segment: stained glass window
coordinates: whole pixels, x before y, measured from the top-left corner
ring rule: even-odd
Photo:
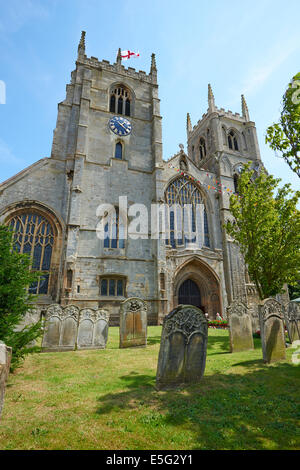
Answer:
[[[48,292],[52,253],[54,242],[54,233],[53,228],[49,221],[44,217],[37,213],[32,212],[30,213],[24,213],[15,216],[9,221],[9,225],[14,233],[15,248],[21,253],[25,253],[31,256],[32,261],[31,270],[43,271],[43,274],[38,281],[30,286],[29,291],[36,294],[47,294]]]
[[[190,179],[185,176],[183,176],[174,180],[167,189],[166,194],[166,201],[170,209],[169,216],[169,237],[167,237],[166,244],[170,245],[174,248],[185,245],[188,243],[198,243],[196,237],[192,238],[188,236],[190,227],[195,234],[196,230],[197,210],[197,205],[204,204],[200,190]],[[208,222],[206,207],[204,206],[203,222],[204,238],[204,246],[210,247],[210,242]],[[183,209],[185,204],[191,204],[191,220],[187,220],[187,213],[185,213]]]

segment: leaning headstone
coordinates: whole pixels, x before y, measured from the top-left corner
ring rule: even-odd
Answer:
[[[286,357],[285,338],[283,306],[277,301],[275,299],[269,298],[264,301],[259,307],[259,312],[263,358],[266,363],[270,363],[285,359]]]
[[[204,373],[206,362],[207,341],[208,333],[208,323],[203,312],[196,307],[189,305],[179,305],[164,318],[161,340],[158,362],[156,380],[156,388],[160,389],[172,387],[186,383],[196,383],[200,381]]]
[[[254,348],[252,328],[252,322],[250,313],[246,305],[240,301],[237,300],[232,302],[230,306],[227,309],[227,314],[229,326],[230,344],[230,349],[232,353],[235,352],[250,350]]]
[[[147,303],[141,299],[134,297],[127,299],[121,303],[120,310],[120,339],[119,346],[120,348],[137,347],[145,347],[147,343]]]
[[[12,348],[11,348],[7,346],[1,341],[0,342],[0,419],[2,418],[1,417],[4,401],[5,390],[6,382],[9,372],[12,353]]]
[[[288,302],[290,303],[286,306],[285,313],[285,317],[288,334],[290,342],[293,343],[293,341],[300,340],[300,307],[297,303],[293,302]]]
[[[105,349],[107,341],[108,335],[108,329],[109,315],[107,311],[103,309],[96,310],[87,308],[80,311],[78,331],[77,342],[77,349]]]

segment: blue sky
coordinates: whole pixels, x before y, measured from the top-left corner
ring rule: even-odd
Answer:
[[[124,62],[125,66],[130,66],[149,72],[151,52],[156,52],[163,130],[164,159],[168,158],[178,151],[178,143],[186,144],[186,112],[190,113],[194,125],[207,109],[207,83],[212,84],[217,106],[240,113],[240,95],[245,93],[251,117],[256,123],[262,158],[268,171],[286,182],[291,182],[294,189],[299,189],[299,179],[280,158],[276,157],[264,142],[266,127],[279,118],[281,98],[288,83],[300,68],[300,0],[253,0],[249,3],[238,0],[188,0],[184,2],[165,0],[137,1],[65,0],[0,0],[1,13],[0,24],[0,79],[6,82],[6,105],[0,105],[0,182],[41,158],[50,155],[53,132],[56,124],[57,104],[65,98],[65,86],[69,81],[74,66],[81,29],[86,31],[86,54],[114,62],[118,47],[140,51],[141,58]]]

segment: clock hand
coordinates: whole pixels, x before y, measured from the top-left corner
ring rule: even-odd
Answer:
[[[117,123],[127,131],[127,128],[120,122]]]

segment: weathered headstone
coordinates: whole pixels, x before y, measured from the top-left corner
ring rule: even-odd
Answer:
[[[59,305],[54,304],[49,307],[46,312],[44,338],[43,336],[42,347],[44,351],[63,351],[74,350],[76,342],[78,325],[79,311],[78,307],[71,305],[63,308]]]
[[[277,301],[274,299],[270,298],[263,301],[263,302],[259,307],[259,312],[261,337],[263,356],[263,360],[268,363],[275,362],[286,358],[285,338],[283,306]]]
[[[108,327],[109,315],[107,311],[103,309],[96,310],[87,308],[80,311],[80,312],[77,341],[77,349],[104,349],[106,346],[108,335]]]
[[[119,346],[120,348],[137,347],[145,347],[147,343],[147,303],[141,299],[134,297],[127,299],[121,303],[120,310],[120,339]]]
[[[227,315],[229,327],[230,341],[230,349],[232,353],[235,352],[250,350],[254,348],[252,328],[252,322],[250,313],[246,305],[242,302],[236,299],[227,309]]]
[[[62,328],[63,311],[60,305],[54,304],[48,307],[46,312],[45,317],[44,333],[42,343],[42,348],[46,351],[57,350],[60,343],[61,330]]]
[[[291,302],[286,306],[285,313],[285,317],[288,334],[290,342],[293,343],[293,341],[300,340],[300,307],[297,303],[293,302]]]
[[[59,348],[61,351],[74,350],[76,342],[78,326],[79,314],[79,308],[73,305],[69,305],[65,307],[63,312],[64,314],[62,325],[62,328]]]
[[[204,373],[206,361],[207,342],[208,332],[208,323],[203,312],[196,307],[189,305],[179,305],[164,318],[157,369],[156,384],[157,389],[167,388],[186,383],[196,383],[200,381]]]
[[[108,327],[109,315],[105,309],[97,309],[87,308],[79,310],[77,306],[71,305],[63,307],[57,304],[50,305],[46,312],[44,338],[43,336],[42,347],[44,351],[65,351],[79,349],[105,349],[108,336]]]
[[[6,382],[9,372],[12,353],[12,348],[8,347],[4,343],[0,341],[0,420],[3,407],[4,401],[5,390]]]

